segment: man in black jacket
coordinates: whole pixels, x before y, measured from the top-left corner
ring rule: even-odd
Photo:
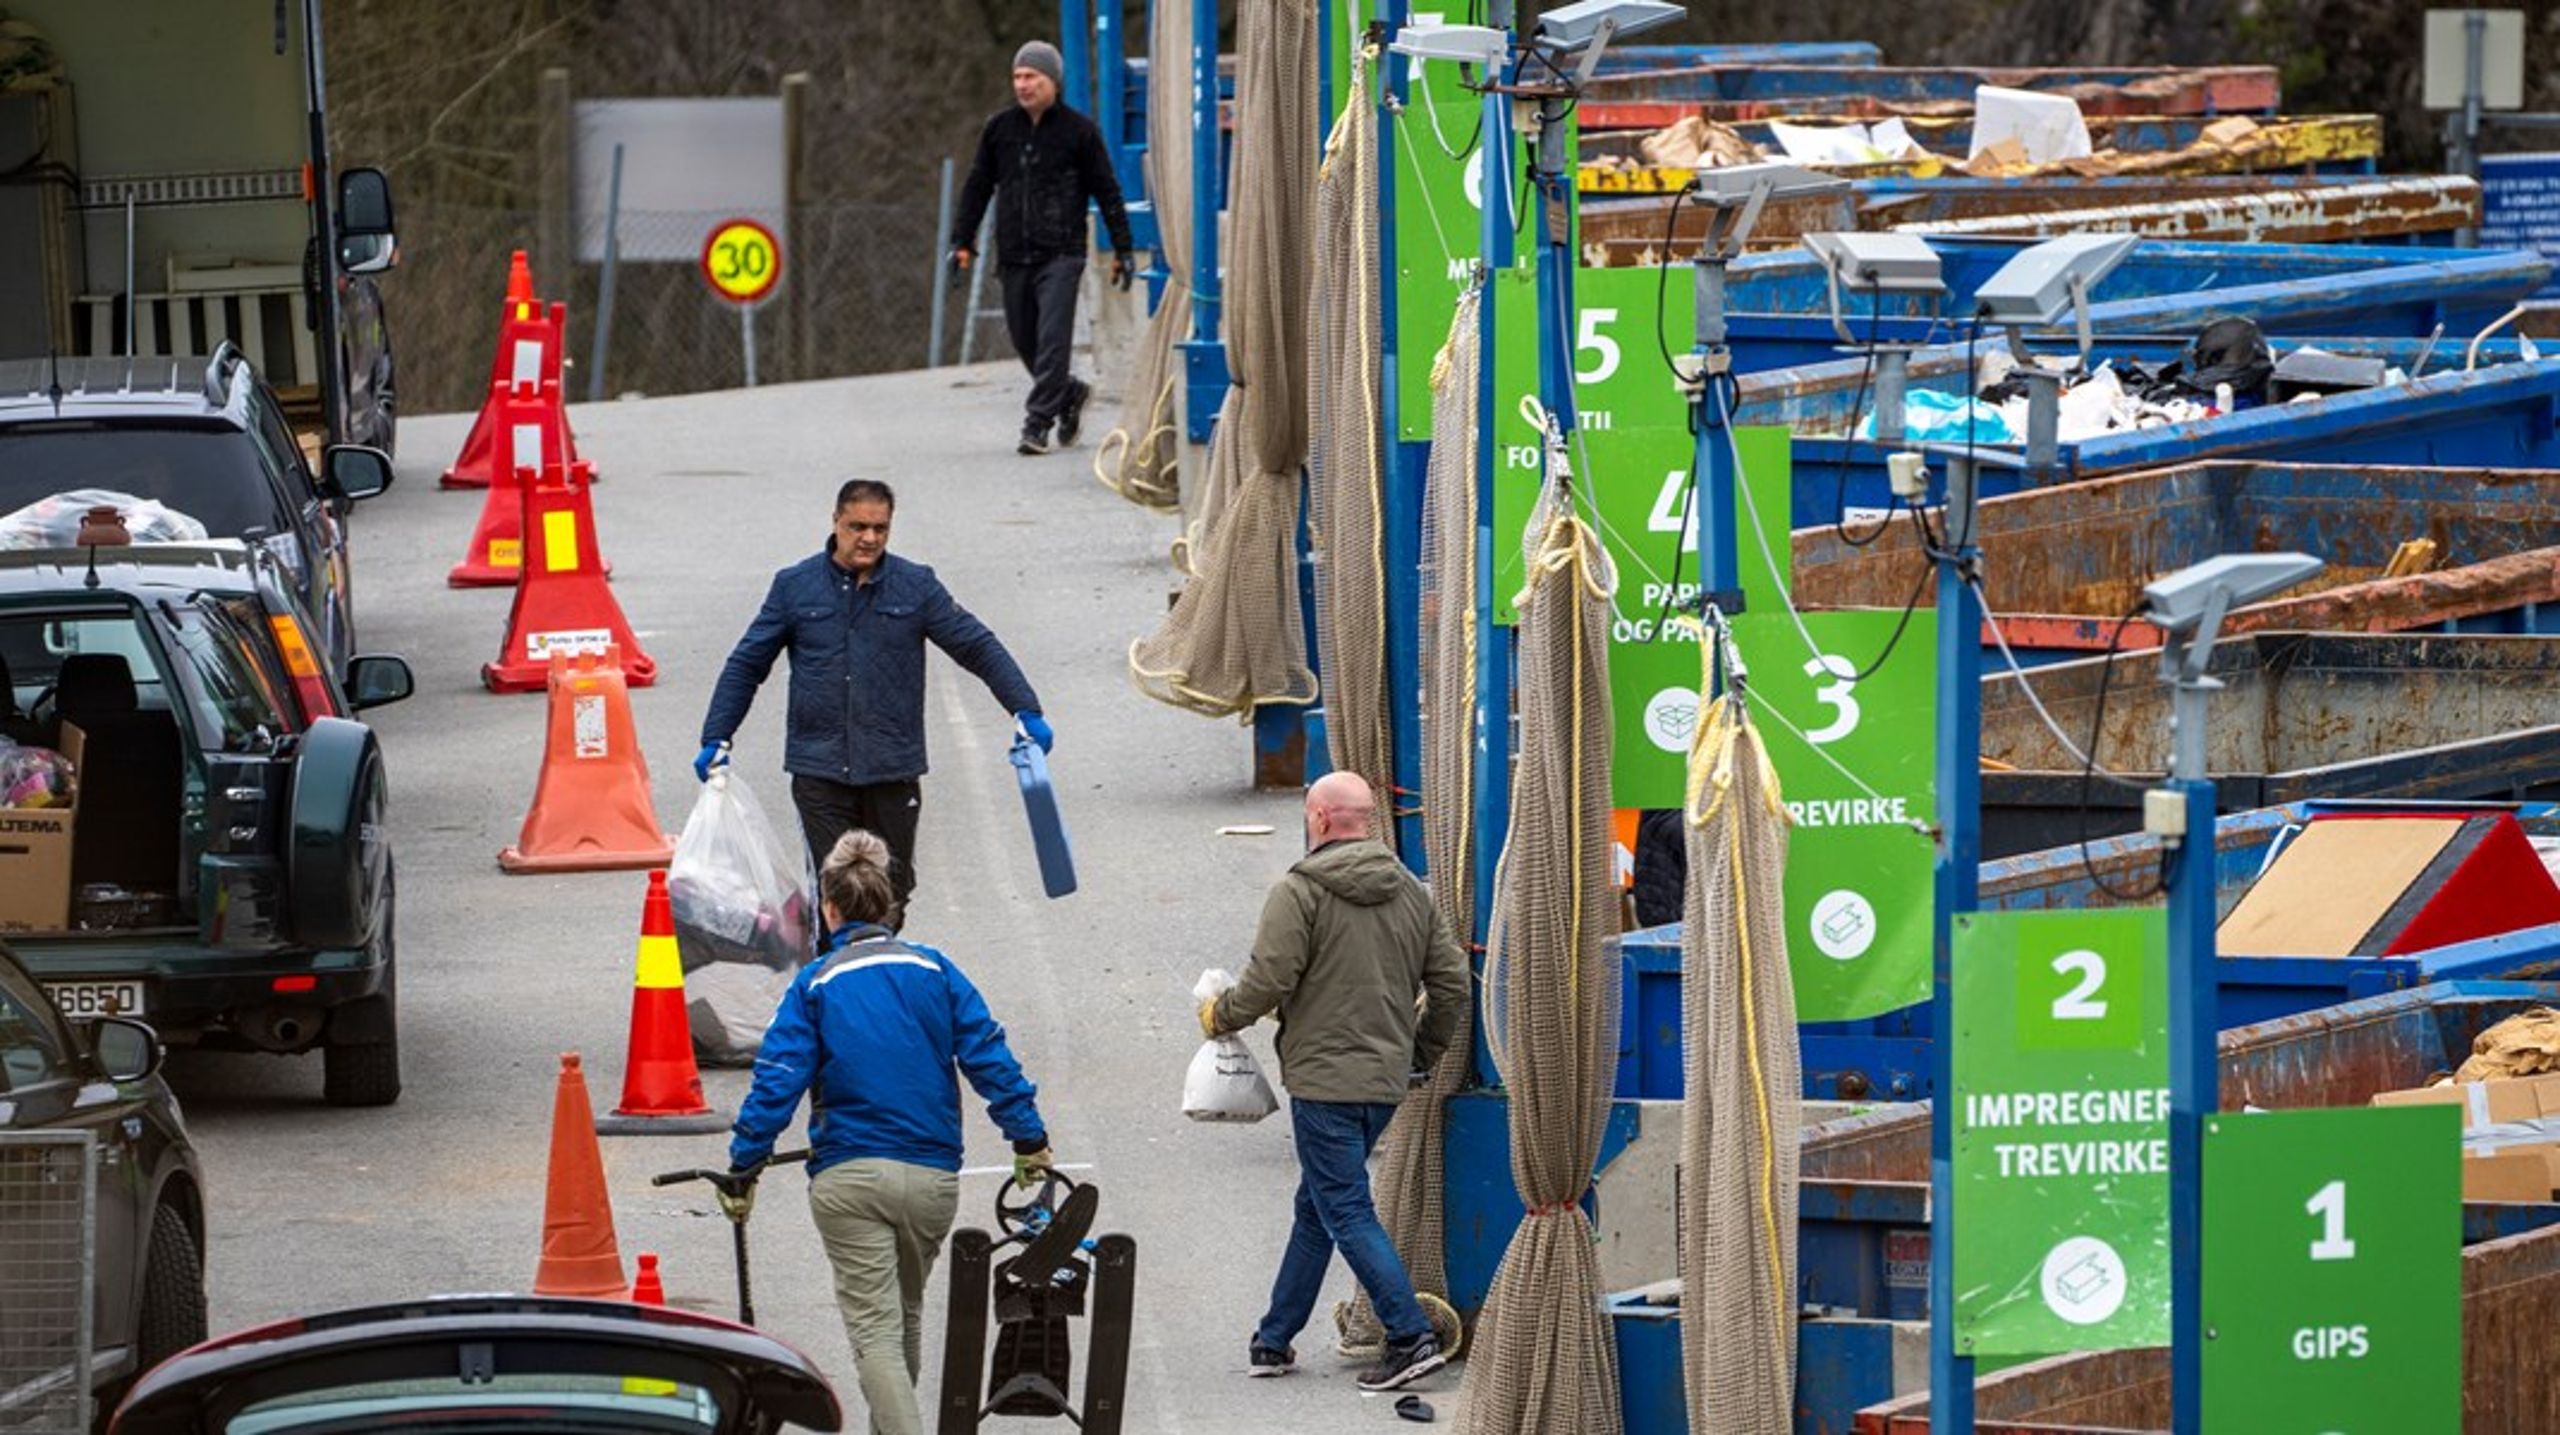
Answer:
[[[964,270],[974,261],[975,236],[990,200],[1001,197],[996,219],[996,242],[1005,314],[1012,343],[1034,377],[1018,452],[1028,456],[1048,452],[1053,424],[1060,448],[1075,444],[1090,385],[1071,376],[1074,313],[1088,249],[1087,205],[1099,203],[1114,249],[1112,282],[1125,291],[1135,274],[1134,246],[1117,177],[1097,125],[1061,102],[1062,62],[1057,48],[1037,39],[1022,45],[1015,58],[1011,83],[1017,103],[988,120],[962,194],[951,243],[955,267]]]

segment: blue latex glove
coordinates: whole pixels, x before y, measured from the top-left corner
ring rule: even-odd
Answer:
[[[1039,712],[1025,710],[1014,715],[1021,731],[1032,739],[1045,755],[1053,749],[1054,731]]]
[[[729,761],[730,744],[724,741],[704,745],[694,761],[693,766],[699,780],[707,782],[713,769],[726,766]]]

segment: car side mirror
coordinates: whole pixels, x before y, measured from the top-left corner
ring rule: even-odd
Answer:
[[[354,655],[350,660],[347,680],[352,708],[359,711],[404,700],[414,693],[414,679],[412,671],[404,659],[395,654]]]
[[[336,495],[352,500],[360,500],[378,495],[389,487],[394,477],[392,462],[382,450],[361,445],[344,444],[330,446],[323,456],[324,477]]]
[[[166,1050],[154,1029],[145,1023],[131,1018],[109,1016],[96,1019],[92,1032],[92,1044],[101,1068],[112,1081],[123,1083],[141,1081],[159,1072]]]
[[[393,203],[387,178],[378,168],[352,168],[341,173],[338,190],[338,227],[341,263],[350,273],[373,273],[389,268],[396,258]]]

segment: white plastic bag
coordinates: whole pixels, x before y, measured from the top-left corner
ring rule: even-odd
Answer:
[[[677,842],[668,883],[682,967],[690,975],[722,964],[784,973],[795,972],[812,952],[809,900],[795,866],[742,778],[725,766],[712,772]],[[723,1034],[722,1041],[697,1041],[697,1060],[716,1065],[751,1064],[756,1042],[737,1043],[728,1033],[760,1033],[772,1015],[771,984],[709,980],[696,984],[688,1005],[708,1008],[695,1014],[696,1034]]]
[[[75,547],[82,520],[89,509],[104,506],[118,509],[133,543],[206,542],[209,530],[198,520],[157,501],[107,489],[85,488],[60,492],[38,500],[0,517],[0,551]]]
[[[1238,1035],[1206,1040],[1193,1057],[1186,1074],[1183,1111],[1192,1121],[1256,1123],[1279,1109],[1277,1099],[1251,1051]],[[1193,990],[1194,1002],[1204,1002],[1234,986],[1234,979],[1222,969],[1205,970]]]

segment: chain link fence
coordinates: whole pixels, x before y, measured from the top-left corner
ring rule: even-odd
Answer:
[[[564,265],[542,253],[540,211],[422,204],[404,207],[400,216],[401,263],[382,282],[404,413],[468,410],[482,402],[511,250],[532,252],[536,292],[543,300],[569,303],[566,397],[584,401],[592,391],[602,265],[588,261]],[[918,203],[800,205],[781,231],[784,277],[755,314],[759,382],[766,384],[917,368],[926,361],[941,242],[930,197]],[[741,323],[736,306],[715,295],[693,261],[624,261],[618,267],[601,393],[611,396],[675,394],[735,387],[744,381]],[[662,241],[693,251],[726,214],[626,212],[621,218],[623,242]],[[947,354],[958,352],[959,296],[952,296]],[[992,331],[980,331],[976,351],[987,354]]]
[[[0,1429],[19,1435],[88,1435],[96,1228],[96,1151],[89,1132],[0,1132]]]

